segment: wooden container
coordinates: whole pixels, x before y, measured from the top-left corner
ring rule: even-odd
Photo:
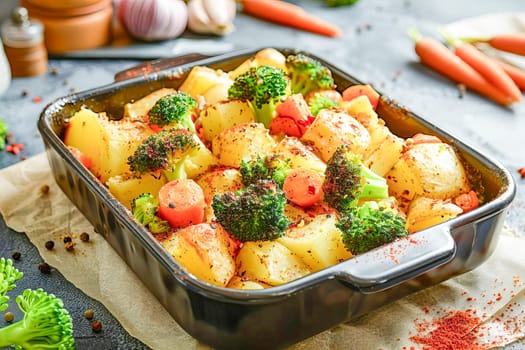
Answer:
[[[34,0],[21,0],[21,4],[28,9],[29,15],[33,18],[39,19],[43,24],[45,29],[44,34],[44,39],[47,50],[50,54],[58,54],[71,51],[90,49],[105,45],[109,43],[111,39],[111,35],[113,8],[112,0],[56,0],[52,1]]]

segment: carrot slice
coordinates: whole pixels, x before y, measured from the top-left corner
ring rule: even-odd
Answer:
[[[279,0],[241,0],[243,12],[252,16],[265,20],[303,30],[331,37],[336,37],[342,35],[342,31],[338,27],[315,16],[307,12],[300,6]]]
[[[462,194],[458,196],[453,199],[453,202],[463,210],[463,213],[470,211],[479,207],[479,200],[477,195],[475,191],[472,190],[467,193]]]
[[[69,151],[71,152],[73,156],[77,158],[85,167],[89,169],[92,167],[93,163],[90,157],[85,154],[82,152],[77,148],[72,146],[68,146]]]
[[[159,203],[159,216],[168,222],[173,228],[179,228],[202,223],[204,218],[205,203],[204,194],[202,188],[194,181],[190,179],[178,179],[169,182],[162,186],[158,193]]]
[[[367,96],[374,110],[376,110],[379,100],[379,95],[375,89],[368,84],[364,85],[358,84],[356,85],[352,85],[347,88],[342,92],[342,96],[343,100],[348,101],[352,100],[352,99],[357,97],[363,95]]]
[[[493,85],[507,96],[508,96],[515,102],[521,101],[522,97],[521,92],[512,79],[505,73],[503,69],[499,66],[488,56],[471,44],[468,43],[458,42],[454,49],[454,53],[477,71],[487,80]]]
[[[492,37],[488,40],[488,44],[494,48],[504,51],[520,55],[525,55],[525,33],[505,33],[503,34],[499,34]]]
[[[286,194],[286,198],[293,203],[303,207],[308,207],[314,204],[320,200],[322,196],[322,186],[323,180],[319,174],[315,171],[307,168],[295,168],[288,174],[283,184],[283,190]]]
[[[430,37],[423,37],[413,29],[409,34],[415,42],[415,51],[422,63],[458,83],[464,84],[468,88],[502,105],[508,105],[512,103],[512,99],[507,96],[497,89],[490,83],[479,73],[467,63],[457,56],[442,43]]]

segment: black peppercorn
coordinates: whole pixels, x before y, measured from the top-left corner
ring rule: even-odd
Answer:
[[[47,274],[50,274],[51,272],[51,266],[48,264],[44,262],[40,264],[39,263],[38,269],[39,267],[40,272]]]
[[[80,235],[80,240],[84,242],[85,242],[89,241],[90,237],[88,233],[86,232],[82,232]]]
[[[18,260],[16,261],[20,260],[21,256],[21,253],[19,252],[13,252],[12,256],[13,260]]]
[[[63,238],[63,242],[66,243],[72,242],[72,238],[68,236],[67,236]]]
[[[45,244],[46,249],[51,250],[54,248],[54,241],[50,240],[48,241],[46,241]]]

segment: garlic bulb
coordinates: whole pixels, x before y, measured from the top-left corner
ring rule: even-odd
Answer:
[[[188,20],[188,10],[184,0],[120,0],[118,10],[119,18],[129,34],[136,38],[148,41],[153,41],[171,39],[177,37],[183,33],[187,26]]]
[[[233,21],[236,14],[236,4],[234,0],[189,0],[188,5],[188,28],[192,31],[198,33],[207,34],[224,35],[233,31],[234,29]]]

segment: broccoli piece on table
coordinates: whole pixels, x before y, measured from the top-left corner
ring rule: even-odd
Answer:
[[[375,206],[369,202],[365,202],[362,206],[353,208],[342,214],[336,223],[336,227],[341,231],[342,240],[347,250],[355,255],[363,253],[387,243],[408,235],[405,219],[394,212],[383,207]]]
[[[6,310],[8,306],[7,302],[10,298],[5,294],[16,287],[15,282],[23,277],[23,273],[13,266],[12,260],[3,258],[0,258],[0,312]]]
[[[289,95],[289,82],[285,75],[285,72],[281,69],[269,66],[258,66],[251,68],[246,72],[238,76],[228,90],[228,98],[233,99],[237,98],[240,99],[248,100],[255,112],[255,121],[263,123],[267,128],[275,116],[275,109],[278,104],[283,101],[285,97]]]
[[[148,228],[150,232],[154,234],[163,233],[167,232],[171,230],[171,226],[167,221],[163,220],[157,215],[159,206],[159,202],[157,198],[150,193],[143,193],[132,201],[131,208],[134,218],[139,222]]]
[[[0,119],[0,150],[3,150],[5,146],[6,142],[7,132],[8,134],[8,129],[7,125],[4,121]]]
[[[227,192],[215,195],[212,201],[212,206],[216,218],[216,222],[220,223],[225,229],[237,239],[242,242],[264,240],[272,240],[280,237],[284,234],[284,230],[291,224],[290,220],[284,215],[284,208],[287,202],[284,192],[278,186],[273,180],[261,180],[235,192]]]
[[[246,186],[253,184],[261,180],[274,180],[280,188],[282,188],[284,181],[291,169],[288,159],[282,159],[275,155],[267,156],[259,156],[258,154],[256,158],[249,160],[242,160],[240,166],[240,172],[243,184]]]
[[[335,101],[329,98],[322,94],[316,93],[309,99],[308,104],[310,111],[313,116],[317,116],[320,110],[324,109],[328,109],[333,107],[337,107],[339,104]]]
[[[336,87],[330,70],[319,61],[303,54],[298,54],[296,55],[289,55],[286,59],[286,66],[288,70],[288,75],[291,80],[291,87],[292,93],[299,93],[305,96],[310,92],[317,89],[332,89]]]
[[[161,97],[149,111],[148,113],[149,123],[161,127],[172,124],[185,128],[195,133],[195,127],[192,118],[192,113],[198,106],[197,101],[191,96],[183,92],[178,92]]]
[[[325,0],[326,5],[330,7],[334,7],[347,6],[352,5],[358,2],[358,0]]]
[[[14,345],[16,349],[36,350],[37,349],[55,349],[66,350],[75,349],[75,343],[73,335],[73,325],[71,317],[69,313],[64,307],[62,300],[52,294],[47,293],[41,289],[32,290],[27,288],[22,294],[16,297],[16,302],[20,310],[24,314],[23,319],[0,329],[0,348]]]
[[[187,177],[184,165],[186,159],[198,152],[200,145],[195,139],[193,133],[186,129],[172,128],[147,137],[131,156],[128,157],[128,164],[133,172],[141,174],[151,171],[162,171],[168,181],[179,179],[183,179]]]
[[[363,164],[359,156],[350,151],[348,145],[342,143],[335,151],[328,161],[325,173],[325,178],[323,183],[324,199],[330,206],[341,212],[347,211],[356,206],[359,199],[383,199],[388,198],[388,186],[386,180],[372,171]]]

